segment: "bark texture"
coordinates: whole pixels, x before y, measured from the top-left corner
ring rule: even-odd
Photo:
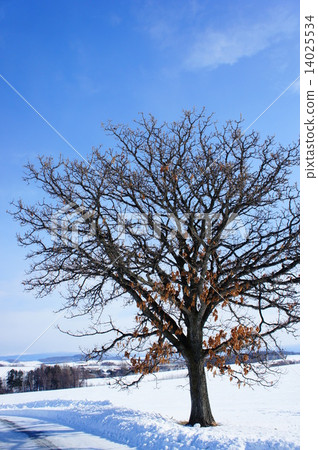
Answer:
[[[207,427],[216,425],[214,418],[211,411],[207,387],[206,374],[205,375],[204,361],[193,358],[189,363],[188,367],[189,375],[190,388],[191,402],[191,412],[190,414],[189,425],[193,425],[199,423],[203,427]]]

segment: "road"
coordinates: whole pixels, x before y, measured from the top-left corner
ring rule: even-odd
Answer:
[[[52,449],[69,449],[104,450],[128,450],[130,447],[112,442],[97,436],[78,431],[68,427],[53,423],[47,422],[42,420],[16,416],[0,416],[0,449],[4,449],[8,450],[17,449],[30,450],[47,448]]]

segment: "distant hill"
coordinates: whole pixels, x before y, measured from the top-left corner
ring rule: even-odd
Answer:
[[[20,358],[19,355],[10,355],[0,356],[0,360],[3,361],[13,362],[16,361],[26,362],[31,361],[38,361],[42,362],[46,364],[59,364],[64,363],[84,361],[86,357],[82,354],[78,354],[62,352],[60,353],[48,353],[32,354],[22,355]],[[114,355],[109,355],[102,360],[121,360],[121,357]]]
[[[82,354],[78,354],[63,352],[58,353],[46,353],[32,354],[22,355],[20,358],[19,355],[10,355],[0,356],[0,361],[6,361],[11,362],[18,361],[22,362],[35,361],[39,361],[45,364],[64,364],[72,362],[76,362],[85,361],[85,356]],[[294,345],[290,346],[283,347],[282,354],[286,355],[299,354],[300,352],[299,345]],[[102,360],[120,360],[123,358],[117,355],[113,355],[109,354],[109,355],[103,357]],[[279,354],[274,351],[270,352],[269,359],[273,359],[275,357]]]
[[[284,346],[283,348],[286,352],[290,352],[296,354],[300,354],[300,346],[299,344],[296,344],[292,345]]]

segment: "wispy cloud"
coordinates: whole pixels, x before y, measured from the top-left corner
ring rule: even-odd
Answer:
[[[297,30],[297,18],[283,12],[274,17],[269,17],[264,20],[257,23],[249,24],[251,23],[240,24],[233,27],[222,30],[216,30],[215,27],[207,27],[204,31],[199,32],[194,42],[190,47],[185,63],[185,67],[192,70],[201,69],[214,69],[221,65],[227,64],[232,65],[239,61],[241,58],[254,56],[261,51],[280,41],[289,37]]]
[[[291,87],[291,92],[292,92],[298,95],[300,94],[300,79],[298,79],[297,82],[294,83]]]
[[[84,74],[80,74],[75,77],[78,83],[78,88],[79,86],[80,90],[89,95],[93,95],[98,93],[102,90],[101,89],[100,85],[87,75]]]
[[[193,2],[178,3],[178,9],[175,2],[171,2],[171,7],[167,9],[161,8],[160,4],[151,2],[151,12],[141,14],[144,29],[160,50],[182,70],[191,70],[214,69],[222,65],[232,65],[244,58],[251,57],[266,49],[274,49],[274,45],[298,34],[298,15],[293,5],[284,4],[284,8],[272,2],[268,5],[264,4],[259,7],[248,5],[242,9],[236,5],[231,8],[224,6],[220,17],[218,7],[209,2]]]

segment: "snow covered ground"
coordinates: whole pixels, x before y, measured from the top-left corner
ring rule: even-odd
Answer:
[[[17,417],[5,416],[0,418],[0,447],[7,450],[12,449],[27,449],[44,448],[57,449],[61,448],[74,449],[95,449],[120,450],[129,449],[130,447],[115,443],[96,436],[75,430],[69,427],[37,419],[33,419],[24,417]]]
[[[100,385],[74,389],[2,395],[0,399],[0,419],[4,416],[12,421],[32,418],[42,421],[32,424],[55,432],[45,435],[59,448],[102,448],[171,449],[228,449],[233,450],[294,449],[299,448],[299,365],[290,365],[283,368],[284,373],[278,385],[268,390],[258,386],[253,390],[247,387],[239,389],[226,378],[214,378],[210,376],[208,382],[212,411],[219,426],[206,429],[182,426],[188,418],[190,407],[190,400],[186,375],[186,371],[179,371],[160,373],[157,380],[152,376],[148,376],[138,389],[134,388],[129,391],[119,391],[107,385],[108,379],[96,380]],[[97,438],[101,439],[93,444],[88,440]],[[1,435],[5,437],[7,432],[0,433],[0,443]],[[116,442],[126,447],[115,446]],[[113,442],[113,447],[109,447],[109,441]],[[65,436],[70,436],[68,443]],[[76,438],[81,445],[76,444]],[[70,427],[68,431],[63,427]]]

